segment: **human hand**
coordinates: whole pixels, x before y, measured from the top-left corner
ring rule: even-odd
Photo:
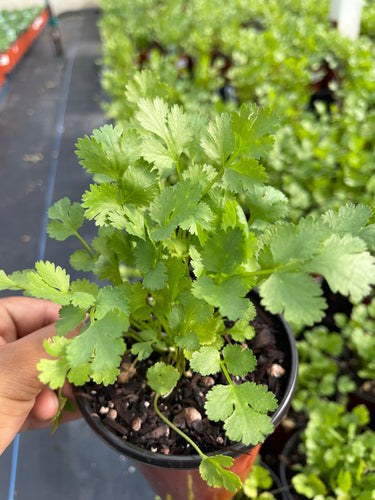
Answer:
[[[0,300],[0,455],[12,441],[18,432],[45,427],[51,424],[51,420],[58,410],[58,398],[56,393],[47,386],[43,385],[38,377],[39,373],[36,367],[40,359],[48,357],[43,345],[44,340],[56,335],[54,324],[58,318],[59,306],[49,301],[24,297],[8,297]],[[72,388],[67,382],[63,389],[63,395],[73,400]],[[72,420],[80,417],[79,412],[64,415],[62,421]]]

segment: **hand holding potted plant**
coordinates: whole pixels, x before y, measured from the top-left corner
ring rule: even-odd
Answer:
[[[256,359],[248,344],[254,336],[255,301],[249,299],[249,292],[258,287],[263,306],[272,314],[281,313],[295,325],[312,324],[324,316],[325,302],[311,273],[323,274],[331,288],[357,301],[367,294],[375,279],[375,260],[366,247],[373,244],[370,208],[348,204],[337,212],[329,212],[318,219],[306,218],[295,224],[281,221],[287,212],[287,201],[283,194],[267,185],[267,175],[259,160],[272,146],[276,120],[267,110],[258,110],[254,105],[243,105],[238,112],[224,113],[209,121],[198,115],[188,115],[177,105],[170,108],[161,98],[141,98],[131,124],[125,127],[107,125],[78,141],[78,155],[85,170],[94,175],[94,181],[77,204],[64,197],[49,209],[49,235],[61,241],[71,236],[77,236],[84,247],[70,257],[74,269],[92,272],[108,283],[102,288],[86,279],[71,280],[65,270],[50,262],[37,262],[34,269],[7,275],[0,270],[0,289],[23,290],[30,295],[51,300],[61,305],[56,337],[45,343],[46,351],[55,358],[40,361],[41,380],[55,390],[62,387],[66,379],[78,386],[94,384],[95,388],[121,385],[129,400],[126,388],[139,373],[144,373],[141,385],[149,392],[148,406],[152,405],[161,422],[187,442],[204,480],[215,488],[223,487],[233,494],[241,485],[239,478],[229,470],[234,460],[226,453],[209,452],[197,445],[185,424],[180,426],[168,418],[167,396],[179,390],[181,381],[190,383],[196,373],[211,386],[202,401],[203,416],[225,431],[225,440],[239,452],[232,443],[239,442],[250,448],[257,445],[274,429],[271,415],[278,406],[273,393],[250,379],[256,367]],[[84,241],[79,232],[85,220],[95,221],[99,233],[91,243]],[[79,336],[70,339],[68,332],[85,321]],[[148,450],[145,462],[153,455],[164,456]]]

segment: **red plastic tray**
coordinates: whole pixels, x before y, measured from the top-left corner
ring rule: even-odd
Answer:
[[[6,79],[6,75],[13,69],[30,47],[41,31],[49,20],[49,10],[46,8],[37,16],[26,31],[24,31],[14,43],[5,51],[0,53],[0,89]]]

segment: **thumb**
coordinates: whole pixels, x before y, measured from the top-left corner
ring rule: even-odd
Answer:
[[[53,337],[56,333],[54,325],[49,325],[18,340],[7,344],[0,345],[0,455],[14,438],[21,428],[33,407],[39,395],[45,387],[38,377],[39,373],[36,366],[41,359],[47,356],[46,352],[43,346],[43,342],[46,338]]]

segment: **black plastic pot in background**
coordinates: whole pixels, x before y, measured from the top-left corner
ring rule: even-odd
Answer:
[[[298,447],[300,440],[302,430],[298,430],[290,437],[285,446],[279,461],[279,473],[281,484],[286,500],[307,500],[305,496],[300,495],[296,492],[291,484],[291,476],[288,472],[292,464],[298,461],[298,459],[293,459],[293,457],[298,451]]]
[[[370,421],[369,426],[371,429],[375,430],[375,398],[367,393],[357,390],[349,394],[348,409],[351,411],[356,405],[362,404],[366,406],[369,412],[370,417]]]
[[[270,474],[272,478],[274,483],[274,487],[272,488],[272,492],[276,499],[279,500],[291,500],[290,494],[289,492],[289,488],[284,486],[283,485],[280,478],[266,463],[262,462],[259,464],[266,469]]]
[[[198,468],[201,461],[199,455],[183,456],[174,456],[155,453],[138,447],[122,439],[105,426],[98,415],[94,413],[85,395],[76,390],[76,402],[85,420],[98,436],[120,453],[138,462],[137,466],[154,490],[162,499],[177,500],[228,500],[234,496],[223,488],[210,488],[200,477]],[[278,335],[283,335],[287,347],[286,358],[289,362],[287,382],[285,392],[281,399],[279,406],[272,416],[272,422],[275,428],[279,425],[288,412],[296,387],[298,372],[298,353],[294,335],[290,327],[281,316],[271,316],[279,330]],[[255,447],[246,446],[241,443],[237,443],[228,450],[220,450],[220,453],[230,455],[235,458],[234,471],[244,480],[250,472],[253,463],[260,449],[260,444]]]
[[[279,476],[276,473],[271,467],[269,467],[267,463],[261,461],[258,465],[267,471],[270,475],[272,479],[273,483],[271,487],[266,491],[271,493],[276,500],[289,500],[289,496],[282,486]],[[237,493],[233,500],[249,500],[250,497],[246,496],[245,491],[246,490],[242,490],[238,493]],[[250,478],[252,473],[250,472]]]

